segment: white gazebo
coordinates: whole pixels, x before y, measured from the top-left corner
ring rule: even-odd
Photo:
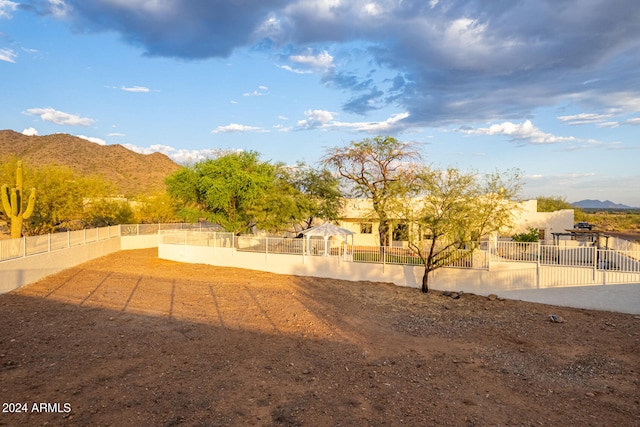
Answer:
[[[330,237],[335,236],[343,236],[346,243],[346,236],[352,235],[352,246],[354,243],[354,232],[337,226],[333,224],[329,223],[324,223],[324,224],[310,228],[301,232],[305,239],[307,243],[306,247],[309,247],[309,239],[313,236],[320,237],[324,237],[324,256],[328,256],[328,241]]]

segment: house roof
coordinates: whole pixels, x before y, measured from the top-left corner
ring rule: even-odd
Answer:
[[[343,235],[352,235],[356,234],[353,231],[342,228],[330,223],[324,223],[324,224],[310,228],[300,233],[306,236],[320,236],[325,237]]]

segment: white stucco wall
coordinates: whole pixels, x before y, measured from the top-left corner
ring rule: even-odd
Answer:
[[[602,272],[596,273],[592,270],[583,268],[567,272],[567,282],[545,279],[535,263],[498,262],[491,265],[490,270],[478,270],[447,268],[439,269],[430,276],[430,289],[460,291],[483,295],[496,294],[501,297],[564,306],[640,314],[640,273],[625,279],[636,280],[638,284],[629,285],[605,284],[614,282],[605,278]],[[339,257],[307,256],[242,252],[229,248],[160,244],[158,253],[160,258],[182,262],[241,268],[283,274],[329,278],[354,281],[388,282],[400,286],[420,288],[424,267],[363,263],[346,261]],[[570,284],[572,275],[581,274],[580,280],[590,282],[591,286],[574,286]],[[554,274],[561,274],[557,267]]]
[[[564,232],[573,229],[574,221],[574,209],[568,209],[552,212],[537,212],[537,200],[529,200],[521,203],[522,209],[516,211],[514,224],[514,232],[519,233],[526,232],[530,228],[541,229],[545,229],[545,242],[549,243],[553,241],[552,233]]]
[[[59,250],[0,262],[0,293],[8,292],[30,283],[35,282],[43,278],[88,261],[120,250],[120,237],[116,237],[104,240]]]

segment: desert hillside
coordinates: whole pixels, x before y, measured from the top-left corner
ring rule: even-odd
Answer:
[[[164,190],[164,178],[181,167],[161,152],[148,155],[139,154],[127,149],[120,145],[110,145],[102,146],[77,137],[66,134],[55,134],[44,136],[27,136],[11,130],[0,130],[0,159],[10,156],[15,156],[32,165],[41,166],[53,163],[69,167],[78,173],[87,174],[99,173],[116,185],[120,193],[130,196]]]

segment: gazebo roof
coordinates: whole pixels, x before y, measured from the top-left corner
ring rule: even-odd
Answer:
[[[356,234],[352,231],[342,228],[330,223],[324,223],[324,224],[310,228],[301,232],[304,236],[320,236],[325,237],[343,235],[352,235]]]

